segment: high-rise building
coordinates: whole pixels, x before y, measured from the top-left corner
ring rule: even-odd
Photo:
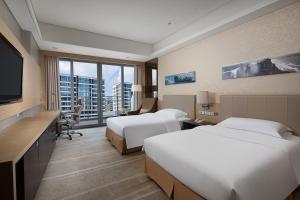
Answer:
[[[73,76],[73,84],[74,94],[71,93],[72,89],[71,85],[72,85],[71,79],[70,75],[61,74],[60,77],[61,102],[61,108],[62,112],[68,112],[72,110],[72,104],[71,99],[74,98],[74,104],[75,106],[78,98],[79,97],[83,98],[84,102],[84,107],[81,113],[81,119],[98,119],[98,89],[97,78],[86,77],[82,76]],[[102,80],[101,88],[102,98],[104,95],[105,88],[104,84],[104,80]],[[103,103],[102,110],[105,110],[105,105]]]
[[[132,83],[124,82],[123,86],[124,88],[124,93],[123,97],[124,101],[124,105],[122,105],[122,84],[120,83],[113,85],[113,110],[116,111],[120,110],[123,108],[128,111],[131,110],[131,98],[132,94],[131,93]]]
[[[114,111],[113,108],[113,96],[104,96],[103,99],[103,112],[109,112]]]
[[[72,104],[71,99],[74,98],[74,106],[76,104],[78,97],[83,98],[84,102],[84,107],[81,113],[81,119],[98,119],[99,114],[98,111],[98,89],[97,78],[86,77],[82,76],[73,76],[73,88],[74,92],[72,95],[72,83],[70,75],[61,74],[60,77],[61,103],[61,108],[62,112],[72,112]],[[124,93],[123,98],[125,103],[122,105],[122,84],[120,83],[113,85],[113,96],[105,96],[105,87],[104,80],[102,80],[101,86],[101,90],[102,102],[101,100],[103,117],[116,116],[121,109],[123,108],[128,111],[131,110],[131,90],[132,84],[125,82],[124,84]]]

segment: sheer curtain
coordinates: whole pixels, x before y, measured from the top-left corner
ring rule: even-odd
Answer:
[[[55,110],[59,110],[60,108],[60,94],[59,67],[59,60],[57,57],[49,56],[45,56],[45,78],[46,84],[45,82],[46,89],[45,87],[46,95],[46,109],[50,111]]]

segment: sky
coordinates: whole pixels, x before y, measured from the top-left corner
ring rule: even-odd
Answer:
[[[102,75],[103,79],[105,82],[105,95],[107,96],[111,96],[113,95],[112,88],[114,84],[121,82],[121,70],[120,66],[103,64],[102,67]],[[93,63],[73,62],[74,68],[74,75],[86,76],[87,77],[97,78],[97,64]],[[124,82],[134,83],[134,68],[132,67],[126,67],[125,65],[124,70]],[[68,61],[61,61],[59,62],[60,72],[62,74],[70,74],[70,62]]]

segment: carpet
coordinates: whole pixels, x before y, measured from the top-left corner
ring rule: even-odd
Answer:
[[[144,172],[144,153],[141,152],[124,156],[120,155],[117,151],[105,138],[105,127],[95,128],[80,130],[84,136],[75,135],[71,141],[62,137],[58,139],[50,161],[39,188],[36,195],[35,200],[167,200],[168,198],[164,193],[154,182],[147,178]]]

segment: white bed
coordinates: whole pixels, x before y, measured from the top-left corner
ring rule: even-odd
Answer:
[[[144,145],[145,151],[148,157],[190,189],[205,199],[214,200],[230,200],[234,199],[253,200],[267,200],[265,199],[280,200],[284,199],[289,195],[299,186],[300,180],[300,148],[299,137],[288,135],[284,137],[278,137],[275,135],[263,134],[254,130],[251,131],[216,125],[217,126],[202,126],[191,130],[181,131],[166,134],[152,137],[145,140]]]
[[[107,119],[107,127],[113,131],[116,134],[124,138],[125,138],[127,147],[128,149],[136,147],[143,146],[144,140],[149,137],[165,133],[181,130],[181,122],[188,119],[187,114],[182,111],[177,110],[173,109],[166,109],[153,113],[147,113],[139,115],[129,116],[124,116],[111,118]],[[174,111],[177,113],[183,113],[179,116],[175,116]]]

